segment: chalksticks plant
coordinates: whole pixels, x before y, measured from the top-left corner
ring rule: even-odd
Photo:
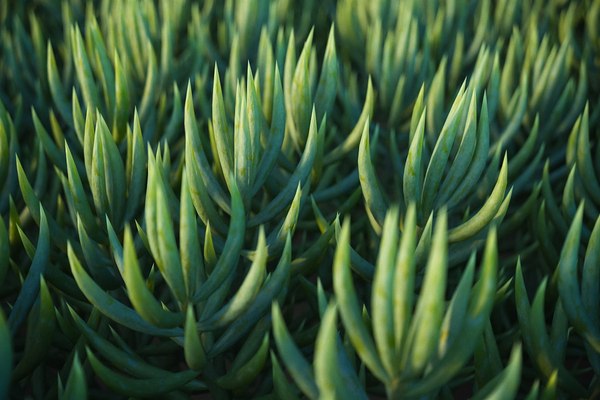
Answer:
[[[444,295],[447,278],[448,236],[446,211],[441,209],[434,231],[430,256],[422,280],[420,293],[415,302],[414,293],[417,277],[415,256],[417,245],[416,207],[412,204],[407,211],[402,238],[398,241],[398,209],[391,209],[386,215],[370,300],[371,312],[367,317],[373,326],[366,325],[350,272],[350,258],[349,247],[350,221],[345,221],[334,258],[333,273],[335,298],[347,336],[356,354],[377,380],[383,383],[389,398],[416,397],[434,394],[456,374],[470,357],[490,315],[497,283],[496,231],[492,229],[487,239],[480,280],[472,287],[476,260],[473,253],[447,306]],[[348,355],[338,355],[337,351],[346,351],[335,331],[335,305],[330,305],[324,314],[315,349],[324,341],[329,340],[329,346],[323,348],[323,357],[329,357],[325,365],[319,365],[320,354],[315,354],[315,377],[307,383],[307,377],[296,372],[306,363],[305,359],[292,357],[297,350],[283,322],[280,310],[275,306],[274,333],[280,356],[301,388],[318,386],[319,396],[359,396],[367,399],[366,393],[355,392],[361,386],[354,372]],[[516,391],[518,374],[510,374],[507,382],[502,383],[513,387],[512,391]],[[352,377],[355,381],[351,387],[344,381]],[[308,397],[318,397],[315,393],[304,391]]]
[[[600,2],[596,0],[463,1],[413,0],[227,1],[147,0],[126,1],[0,1],[0,399],[164,398],[267,399],[419,398],[426,399],[594,398],[600,394],[600,217]]]

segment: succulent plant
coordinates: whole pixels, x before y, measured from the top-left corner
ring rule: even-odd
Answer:
[[[600,226],[600,1],[464,1],[314,0],[227,1],[147,0],[133,1],[31,0],[0,3],[0,398],[257,398],[262,399],[335,398],[592,398],[600,393],[599,250]]]

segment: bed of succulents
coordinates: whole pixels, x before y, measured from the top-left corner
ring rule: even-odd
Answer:
[[[592,398],[600,391],[600,0],[306,0],[238,1],[135,0],[9,0],[0,4],[0,399],[162,398],[267,399],[431,399]]]

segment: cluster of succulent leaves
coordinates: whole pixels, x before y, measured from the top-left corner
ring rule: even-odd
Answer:
[[[260,398],[264,399],[333,398],[584,398],[600,394],[600,4],[599,0],[407,0],[137,1],[31,0],[0,3],[0,398]]]

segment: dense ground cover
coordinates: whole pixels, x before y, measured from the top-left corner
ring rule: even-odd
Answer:
[[[170,1],[8,0],[0,5],[0,398],[305,398],[590,398],[600,393],[600,0],[470,0]]]

